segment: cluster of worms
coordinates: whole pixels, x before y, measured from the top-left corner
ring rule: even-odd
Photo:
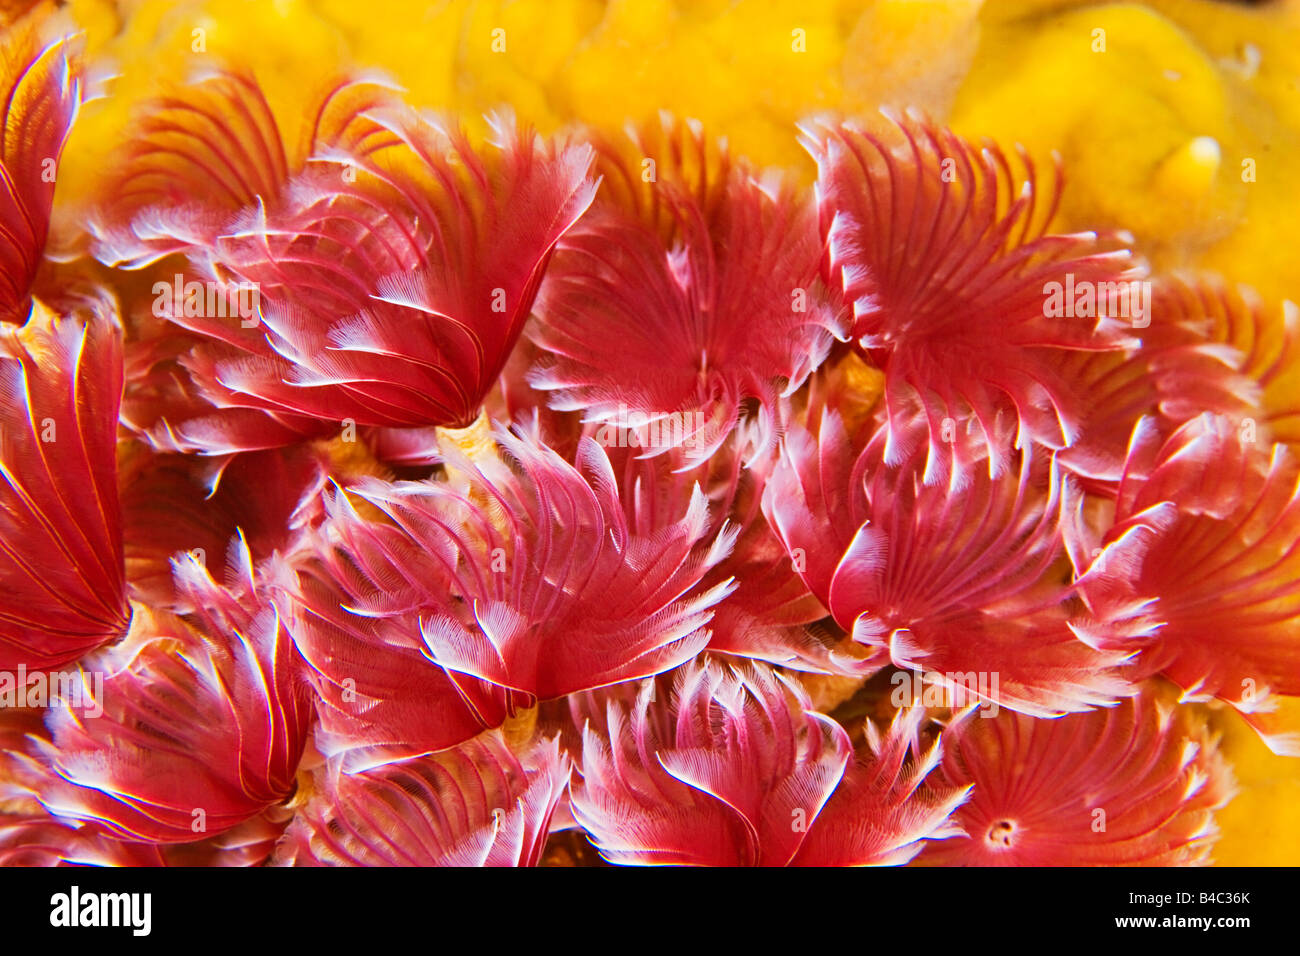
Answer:
[[[5,35],[0,263],[0,863],[130,865],[1170,865],[1208,862],[1233,775],[1217,744],[1223,722],[1245,722],[1279,754],[1300,755],[1293,714],[1300,691],[1300,405],[1286,383],[1300,372],[1296,310],[1209,276],[1152,274],[1133,235],[1058,232],[1061,168],[964,138],[917,114],[810,119],[798,130],[817,178],[754,168],[696,122],[666,115],[619,133],[574,128],[543,137],[503,113],[476,133],[412,109],[387,82],[349,76],[277,116],[251,73],[222,68],[164,94],[142,111],[85,214],[59,207],[57,162],[92,83],[75,41],[20,24]]]

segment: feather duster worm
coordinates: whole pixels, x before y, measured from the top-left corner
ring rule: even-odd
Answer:
[[[950,728],[935,734],[926,726],[927,716],[921,707],[898,711],[883,735],[872,721],[866,723],[866,746],[858,748],[844,775],[801,848],[798,860],[812,866],[902,865],[914,859],[925,847],[962,834],[952,815],[969,797],[970,787],[964,784],[946,785],[934,772],[943,754]],[[959,722],[965,714],[954,717]]]
[[[1132,330],[1141,343],[1137,349],[1120,352],[1071,352],[1054,357],[1057,370],[1089,399],[1075,443],[1057,453],[1057,460],[1092,488],[1111,496],[1123,470],[1129,436],[1140,418],[1151,415],[1165,435],[1203,411],[1240,417],[1262,417],[1255,411],[1261,396],[1257,376],[1268,377],[1271,370],[1261,368],[1268,354],[1249,357],[1235,345],[1250,333],[1248,318],[1235,308],[1242,300],[1209,282],[1187,283],[1177,278],[1155,282],[1146,326]]]
[[[1161,866],[1205,863],[1216,834],[1212,812],[1226,803],[1233,790],[1232,778],[1216,748],[1216,741],[1191,715],[1149,690],[1113,708],[1039,721],[1010,711],[991,719],[972,719],[955,729],[936,775],[950,786],[973,786],[972,797],[953,814],[965,835],[927,846],[918,862],[935,865],[1018,866]]]
[[[1019,474],[996,479],[978,468],[964,487],[923,483],[924,455],[919,449],[897,467],[886,464],[888,428],[880,427],[855,459],[837,413],[826,411],[816,438],[802,431],[791,431],[764,497],[765,514],[809,586],[856,642],[876,652],[860,666],[877,669],[887,663],[940,675],[997,674],[995,703],[1043,717],[1112,702],[1129,688],[1118,668],[1126,654],[1098,651],[1077,640],[1066,624],[1067,587],[1052,572],[1061,555],[1062,485],[1056,466],[1041,461],[1031,446],[1015,455]]]
[[[104,713],[92,719],[69,705],[51,710],[48,720],[50,739],[37,751],[51,774],[36,796],[55,815],[91,824],[120,839],[166,844],[194,841],[196,834],[214,835],[230,829],[291,796],[313,709],[300,680],[297,655],[273,607],[261,602],[249,555],[245,547],[234,570],[239,579],[226,588],[215,583],[192,557],[178,563],[178,582],[194,610],[188,619],[165,613],[139,614],[126,641],[85,665],[106,674],[97,703]]]
[[[1134,431],[1111,526],[1098,541],[1083,519],[1072,523],[1071,550],[1079,576],[1077,588],[1089,611],[1072,623],[1082,638],[1094,646],[1136,654],[1140,674],[1161,673],[1182,688],[1188,698],[1216,698],[1232,705],[1265,730],[1265,739],[1276,752],[1300,755],[1300,731],[1273,727],[1267,719],[1278,703],[1274,696],[1300,697],[1300,471],[1284,445],[1258,445],[1242,424],[1223,417],[1203,415],[1183,425],[1163,443],[1151,419],[1144,419]]]
[[[537,742],[518,756],[499,733],[490,732],[442,753],[379,765],[355,776],[341,773],[337,764],[326,765],[316,774],[317,793],[299,810],[274,858],[278,865],[443,866],[536,866],[549,831],[551,817],[568,781],[569,763],[554,740]]]
[[[257,305],[233,317],[185,308],[170,318],[203,340],[182,361],[209,402],[242,415],[255,408],[271,416],[270,431],[246,436],[248,423],[224,417],[172,429],[193,450],[213,452],[271,445],[286,424],[298,432],[347,421],[364,426],[470,425],[522,331],[555,243],[589,205],[594,186],[587,176],[589,149],[545,144],[528,131],[500,124],[493,143],[477,151],[463,133],[442,131],[423,120],[397,115],[386,118],[394,144],[379,159],[338,152],[290,182],[279,205],[259,204],[229,226],[196,261],[211,280],[254,290]],[[225,420],[240,427],[224,435],[219,423]]]
[[[1210,339],[1240,356],[1240,371],[1256,389],[1251,409],[1221,408],[1209,402],[1191,403],[1184,420],[1204,412],[1224,413],[1240,420],[1247,432],[1253,427],[1258,442],[1279,441],[1300,452],[1300,321],[1300,310],[1294,302],[1268,303],[1247,288],[1232,287],[1218,280],[1177,280],[1167,283],[1178,311],[1204,326]]]
[[[646,454],[686,446],[693,461],[706,458],[720,447],[736,424],[746,401],[755,400],[770,441],[776,437],[780,397],[798,389],[844,332],[841,317],[818,277],[821,249],[814,208],[787,183],[762,180],[723,151],[711,150],[699,125],[663,120],[662,127],[643,130],[627,145],[604,145],[599,166],[605,186],[592,214],[562,241],[549,284],[539,303],[533,338],[548,355],[530,378],[534,387],[551,393],[552,408],[583,411],[587,419],[643,431]]]
[[[184,843],[163,844],[150,841],[119,839],[98,823],[50,815],[33,795],[50,790],[48,768],[32,755],[42,750],[44,735],[36,731],[28,745],[15,747],[0,756],[0,771],[10,784],[0,789],[8,799],[7,812],[0,815],[0,866],[85,866],[114,867],[209,866],[226,867],[257,866],[267,861],[293,813],[286,807],[275,806],[219,834]],[[201,830],[192,823],[191,830]]]
[[[287,805],[274,805],[231,829],[192,843],[157,845],[164,866],[249,867],[267,864],[294,813]]]
[[[192,270],[160,295],[163,312],[194,336],[178,361],[218,413],[175,415],[148,426],[147,434],[159,447],[212,454],[265,448],[327,433],[344,420],[363,425],[468,425],[475,417],[523,328],[555,242],[585,210],[595,189],[587,174],[589,147],[545,144],[528,132],[501,121],[491,144],[476,149],[461,131],[447,132],[408,112],[382,82],[341,81],[320,100],[301,149],[291,152],[255,79],[239,72],[220,72],[154,105],[129,152],[112,200],[101,213],[97,253],[103,261],[138,269],[174,252],[186,252]]]
[[[342,150],[358,157],[386,147],[392,140],[367,117],[368,111],[391,105],[392,91],[384,82],[369,80],[339,80],[316,99],[307,113],[311,120],[299,144],[289,144],[257,80],[245,71],[222,69],[195,76],[190,83],[149,103],[130,135],[119,167],[105,191],[106,201],[90,225],[96,239],[94,253],[104,264],[140,269],[171,254],[203,250],[224,234],[247,208],[280,202],[292,176],[303,171],[312,158]]]
[[[6,29],[0,39],[3,46],[0,74],[3,108],[0,114],[0,322],[22,323],[26,319],[31,287],[44,254],[54,196],[58,163],[84,94],[80,58],[68,36],[43,43],[36,28],[25,20]]]
[[[708,500],[712,534],[732,533],[736,540],[730,552],[703,577],[702,588],[734,583],[734,588],[713,608],[708,649],[712,652],[757,659],[797,670],[818,673],[856,672],[856,648],[831,629],[816,626],[828,613],[800,576],[763,516],[761,506],[765,477],[759,469],[743,467],[744,452],[763,439],[752,437],[756,429],[742,428],[705,463],[691,467],[689,451],[678,448],[650,458],[641,458],[636,447],[606,448],[622,488],[623,499],[632,503],[637,532],[649,536],[668,526],[688,507],[697,486]]]
[[[132,445],[119,466],[122,491],[123,535],[128,590],[134,601],[184,612],[174,581],[172,561],[179,551],[191,554],[216,578],[224,572],[231,547],[247,547],[255,563],[263,561],[277,551],[294,552],[306,530],[323,516],[321,493],[327,482],[327,458],[316,448],[307,444],[216,459],[154,453],[142,445]]]
[[[364,606],[382,597],[371,579],[398,581],[404,571],[371,563],[367,551],[383,547],[370,542],[371,535],[402,534],[382,524],[372,529],[340,499],[329,506],[336,517],[327,522],[327,535],[338,535],[338,544],[320,546],[321,556],[275,583],[276,604],[283,608],[284,621],[309,669],[307,673],[317,699],[316,746],[326,758],[337,759],[344,773],[360,772],[370,766],[452,747],[504,722],[528,702],[524,697],[476,678],[451,671],[431,660],[422,638],[420,612],[415,609],[385,614],[370,613]],[[428,570],[431,558],[413,565],[416,572]]]
[[[129,619],[123,568],[122,521],[117,485],[115,444],[118,406],[122,395],[121,333],[106,304],[100,303],[83,315],[56,318],[37,302],[26,326],[0,331],[0,574],[5,582],[0,598],[0,669],[57,667],[123,635]]]
[[[581,779],[572,790],[573,813],[608,861],[625,865],[880,865],[902,863],[919,851],[923,840],[951,835],[946,823],[951,810],[967,796],[964,787],[929,789],[924,780],[938,759],[938,749],[905,760],[916,723],[911,717],[900,719],[884,738],[873,737],[873,753],[856,759],[847,732],[830,718],[812,711],[805,694],[761,664],[730,668],[712,662],[691,664],[676,674],[671,701],[655,700],[655,683],[647,683],[631,707],[609,700],[603,732],[588,724],[583,733]]]
[[[903,434],[920,408],[928,437],[927,484],[984,459],[995,475],[1008,463],[1008,448],[1034,441],[1056,449],[1069,445],[1078,434],[1087,398],[1053,368],[1053,355],[1063,350],[1105,351],[1133,345],[1128,295],[1144,274],[1122,246],[1129,237],[1094,234],[1057,235],[1047,232],[1060,198],[1059,182],[1042,197],[1034,168],[1023,152],[1015,164],[993,146],[980,148],[912,116],[886,121],[877,128],[809,126],[803,134],[819,168],[817,192],[828,253],[826,267],[853,310],[851,337],[885,370],[885,396],[891,430]],[[952,428],[977,432],[987,449],[976,458],[962,455],[972,447],[943,437]],[[907,452],[893,441],[885,461],[897,465]]]
[[[6,740],[0,753],[0,797],[5,809],[0,815],[0,866],[52,866],[153,867],[179,865],[188,866],[253,866],[266,862],[292,814],[286,807],[274,807],[224,832],[208,837],[196,832],[193,843],[166,844],[118,838],[96,822],[50,815],[36,797],[50,790],[50,769],[36,755],[48,747],[48,735],[37,719],[24,740]]]
[[[391,145],[392,137],[365,117],[368,111],[391,106],[393,92],[382,82],[362,79],[337,81],[312,103],[300,145],[289,144],[256,79],[243,71],[220,70],[199,76],[189,86],[155,100],[139,121],[91,225],[94,254],[106,264],[134,270],[170,260],[182,265],[153,284],[150,302],[132,301],[123,309],[142,332],[127,345],[128,384],[123,420],[158,450],[218,454],[273,448],[330,433],[339,422],[318,421],[284,409],[260,408],[188,369],[202,360],[205,338],[180,326],[186,320],[210,319],[205,328],[249,340],[252,350],[270,351],[257,330],[263,308],[257,286],[213,271],[212,244],[258,210],[283,208],[293,176],[305,174],[312,160],[344,150],[360,158]],[[189,255],[190,263],[172,258],[173,253]],[[169,318],[178,323],[155,327]]]
[[[95,828],[52,817],[46,814],[8,815],[0,817],[0,866],[30,867],[47,866],[157,866],[162,864],[162,857],[156,845],[124,842],[109,838]]]
[[[322,715],[326,752],[359,747],[348,770],[375,759],[445,748],[502,722],[516,706],[672,669],[707,645],[709,610],[729,589],[728,581],[703,590],[699,583],[730,547],[730,535],[711,536],[704,500],[698,491],[675,521],[645,535],[631,527],[607,458],[595,442],[583,442],[576,467],[531,439],[497,432],[501,450],[513,460],[519,472],[497,459],[471,462],[451,453],[467,484],[362,480],[331,500],[325,534],[325,571],[303,573],[289,613],[290,625],[327,706]]]
[[[425,534],[429,553],[457,555],[464,564],[452,576],[453,592],[472,608],[472,617],[444,602],[437,617],[426,619],[422,632],[432,655],[447,666],[544,699],[607,684],[648,676],[678,666],[707,645],[709,609],[730,590],[730,581],[701,590],[701,578],[731,550],[734,534],[709,535],[705,499],[697,492],[679,519],[648,537],[631,530],[605,453],[593,441],[580,444],[576,468],[542,446],[502,433],[500,447],[519,464],[524,481],[506,469],[473,466],[471,487],[483,496],[483,505],[437,487],[433,498],[461,512],[453,526],[464,530],[447,536],[436,519],[421,528],[412,514],[410,527]]]

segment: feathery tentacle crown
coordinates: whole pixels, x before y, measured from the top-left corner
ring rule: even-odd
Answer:
[[[1022,150],[1013,160],[994,146],[979,147],[910,115],[872,125],[807,126],[804,141],[818,163],[817,195],[830,275],[852,310],[852,338],[886,370],[885,402],[892,431],[885,460],[897,465],[917,440],[927,443],[925,482],[934,484],[951,471],[962,475],[981,459],[996,476],[1009,464],[1008,449],[1034,443],[1062,449],[1078,436],[1086,399],[1054,366],[1062,352],[1113,350],[1135,345],[1128,323],[1117,314],[1131,285],[1145,275],[1125,247],[1132,237],[1092,233],[1060,235],[1049,231],[1060,198],[1059,175],[1051,187],[1041,187],[1034,165]],[[923,423],[919,435],[907,428],[915,417]]]

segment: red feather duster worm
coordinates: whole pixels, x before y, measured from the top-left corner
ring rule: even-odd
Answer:
[[[587,419],[642,431],[647,452],[686,446],[693,461],[707,458],[725,442],[747,402],[754,401],[770,444],[778,434],[780,398],[798,389],[844,332],[841,314],[818,277],[821,250],[814,207],[789,184],[773,178],[763,179],[707,141],[699,125],[665,119],[659,127],[646,127],[628,143],[601,145],[602,192],[592,212],[562,243],[540,303],[533,338],[546,353],[531,378],[532,386],[551,393],[552,408],[582,411]]]
[[[591,154],[588,148],[545,144],[528,131],[501,123],[491,144],[477,151],[462,132],[445,132],[423,120],[393,116],[391,133],[402,142],[373,160],[345,157],[292,183],[286,207],[277,215],[258,210],[215,244],[213,270],[255,284],[266,301],[261,324],[252,333],[225,323],[182,321],[188,327],[225,345],[197,355],[191,367],[198,377],[232,402],[336,421],[347,417],[364,426],[470,425],[523,329],[555,243],[589,205],[595,185],[586,177]]]
[[[184,99],[168,98],[163,112],[145,121],[146,142],[128,158],[124,196],[111,210],[148,252],[127,258],[119,232],[104,235],[100,257],[140,265],[171,251],[186,251],[194,276],[176,292],[160,285],[163,312],[195,338],[179,361],[217,413],[151,425],[149,436],[163,447],[212,454],[266,448],[331,431],[344,422],[362,426],[468,425],[474,420],[521,333],[555,244],[589,206],[596,185],[588,178],[590,147],[544,142],[506,119],[495,123],[491,142],[476,147],[461,130],[446,131],[401,106],[386,89],[364,81],[340,84],[322,104],[301,170],[291,169],[273,119],[254,80],[237,74],[221,74]],[[241,146],[216,174],[227,187],[215,205],[161,206],[172,193],[187,194],[195,177],[212,176],[196,147],[219,134]],[[217,290],[212,309],[191,300],[188,282],[199,281],[196,294]]]
[[[382,80],[339,80],[313,99],[300,143],[290,144],[255,77],[239,70],[215,70],[151,102],[136,125],[91,226],[94,254],[107,265],[140,270],[155,264],[152,302],[130,302],[129,318],[142,330],[128,346],[129,379],[124,420],[158,449],[215,454],[266,449],[329,433],[339,423],[321,422],[286,409],[268,409],[240,399],[212,378],[193,375],[188,367],[203,364],[206,336],[189,332],[180,323],[208,318],[203,328],[219,337],[243,337],[254,351],[269,351],[258,329],[263,301],[257,286],[213,268],[213,243],[258,210],[284,208],[292,179],[303,174],[324,156],[342,151],[359,159],[393,144],[393,138],[366,117],[370,111],[390,107],[394,91]]]
[[[802,430],[791,431],[765,494],[763,510],[807,583],[856,642],[875,652],[862,667],[893,665],[935,674],[957,689],[955,675],[986,674],[984,699],[1042,717],[1112,702],[1130,689],[1119,667],[1127,654],[1099,651],[1078,640],[1070,630],[1065,603],[1069,588],[1055,568],[1063,557],[1061,529],[1063,487],[1058,470],[1031,446],[1013,456],[1018,472],[995,479],[984,469],[975,469],[964,486],[925,484],[924,455],[919,448],[895,467],[886,462],[891,427],[880,426],[855,456],[837,412],[824,412],[816,438]]]
[[[709,610],[729,590],[729,581],[704,589],[699,583],[728,551],[730,535],[711,535],[704,498],[697,492],[683,513],[651,534],[640,533],[621,502],[608,459],[595,442],[583,441],[576,467],[531,438],[497,431],[497,442],[511,464],[491,456],[473,462],[447,450],[463,481],[385,482],[363,479],[331,499],[317,566],[304,568],[288,591],[288,621],[323,700],[321,746],[326,755],[348,752],[346,769],[451,746],[500,723],[520,705],[671,670],[707,645]]]
[[[3,755],[0,765],[11,784],[2,789],[10,802],[8,812],[0,817],[0,866],[98,866],[129,867],[204,866],[236,867],[262,865],[267,861],[294,813],[288,807],[276,806],[218,834],[192,842],[167,844],[143,840],[118,839],[103,826],[69,817],[52,816],[34,795],[50,790],[48,771],[42,762],[32,756],[43,748],[39,735],[27,746],[18,746]]]
[[[478,159],[464,139],[422,129],[410,148],[428,168],[429,186],[394,179],[377,200],[358,190],[303,201],[293,221],[271,225],[257,224],[233,238],[249,245],[237,249],[220,249],[230,270],[266,290],[271,304],[265,315],[266,340],[275,354],[258,345],[265,361],[205,354],[195,372],[259,406],[373,426],[468,425],[473,421],[527,320],[552,246],[590,201],[585,150],[548,153],[524,132],[508,131],[486,160]],[[334,304],[317,289],[326,283],[347,296]],[[305,262],[304,275],[282,277],[289,264]],[[450,151],[461,159],[455,170],[442,157]],[[351,270],[346,285],[332,273]],[[392,220],[409,216],[395,232]]]
[[[30,816],[6,816],[0,826],[0,865],[8,867],[97,866],[144,867],[161,865],[162,857],[153,845],[114,841],[86,827],[78,829],[74,825],[43,814]]]
[[[1233,791],[1231,775],[1217,751],[1217,741],[1185,710],[1149,690],[1112,708],[1041,721],[1007,711],[992,719],[973,718],[954,730],[936,776],[951,786],[973,786],[970,799],[954,812],[954,820],[966,833],[961,837],[927,845],[918,862],[936,865],[1016,866],[1158,866],[1204,864],[1217,833],[1212,813],[1228,801]]]
[[[325,540],[315,549],[319,555],[276,583],[276,598],[316,693],[319,721],[314,732],[315,745],[327,758],[336,758],[345,772],[354,773],[379,764],[455,746],[490,728],[498,727],[527,703],[524,698],[477,678],[451,671],[430,659],[422,638],[419,604],[410,599],[380,613],[385,587],[437,587],[444,573],[414,547],[401,542],[403,530],[386,522],[367,523],[340,497],[331,501]],[[415,559],[408,567],[418,574],[434,571],[439,577],[405,580],[407,556]]]
[[[1079,575],[1077,588],[1088,609],[1072,625],[1093,646],[1136,654],[1140,675],[1160,673],[1182,688],[1187,698],[1220,699],[1241,711],[1276,752],[1300,756],[1300,729],[1276,723],[1277,697],[1300,697],[1300,471],[1286,446],[1256,443],[1254,431],[1226,417],[1203,415],[1187,423],[1162,443],[1154,422],[1145,418],[1134,431],[1109,530],[1098,539],[1083,520],[1072,523],[1071,550]]]
[[[123,543],[130,598],[150,606],[185,612],[183,591],[175,586],[172,561],[178,552],[187,552],[217,577],[224,573],[232,548],[247,547],[255,563],[265,561],[278,551],[289,554],[306,545],[307,532],[318,523],[324,511],[321,493],[326,486],[329,463],[321,449],[305,444],[215,458],[156,453],[141,444],[129,444],[119,463],[123,520]]]
[[[254,866],[266,861],[294,812],[285,806],[274,806],[225,831],[204,837],[195,817],[190,826],[192,843],[166,843],[128,839],[95,821],[51,814],[41,802],[42,794],[56,794],[68,785],[49,768],[49,732],[43,725],[51,711],[34,708],[6,708],[0,712],[0,798],[5,809],[0,815],[0,866]],[[70,675],[71,686],[62,675],[50,675],[49,689],[60,689],[60,700],[50,706],[71,705],[92,723],[102,717],[99,671],[84,671],[82,676]]]
[[[54,196],[58,163],[84,94],[80,57],[71,38],[63,35],[45,43],[35,25],[23,21],[8,28],[0,38],[0,96],[4,97],[0,117],[0,322],[22,323],[28,314],[29,293],[44,255]]]
[[[1291,301],[1266,302],[1248,288],[1230,286],[1221,281],[1203,278],[1198,280],[1179,279],[1166,283],[1173,309],[1204,328],[1211,341],[1239,356],[1239,369],[1252,385],[1250,410],[1222,407],[1201,397],[1199,383],[1183,419],[1205,412],[1230,415],[1240,420],[1246,429],[1254,429],[1257,442],[1279,441],[1300,452],[1300,396],[1293,385],[1300,370],[1300,307]]]
[[[931,484],[952,470],[961,472],[984,458],[995,475],[1008,465],[1008,450],[1034,441],[1058,449],[1076,440],[1088,397],[1054,367],[1062,352],[1113,350],[1136,345],[1128,328],[1150,317],[1115,315],[1143,274],[1122,244],[1130,237],[1090,233],[1059,235],[1047,231],[1060,199],[1059,179],[1042,197],[1033,165],[1022,152],[1015,163],[993,146],[979,148],[948,131],[911,116],[868,126],[807,127],[804,140],[819,165],[817,190],[829,272],[853,310],[851,337],[885,370],[885,402],[894,439],[885,453],[888,464],[898,464],[909,450],[898,445],[918,410],[926,427],[920,437],[929,441],[924,480]],[[954,443],[945,435],[955,430],[977,434],[986,450],[973,458],[971,443]]]
[[[1085,487],[1111,497],[1124,467],[1128,439],[1139,419],[1150,415],[1165,435],[1203,412],[1262,419],[1256,408],[1261,397],[1260,377],[1269,377],[1267,348],[1249,352],[1255,343],[1244,341],[1256,328],[1242,298],[1213,283],[1169,278],[1152,283],[1151,308],[1145,327],[1132,330],[1141,346],[1128,351],[1073,352],[1054,357],[1057,370],[1089,398],[1076,442],[1057,453],[1057,461],[1080,478]]]
[[[317,793],[302,807],[276,852],[274,862],[279,865],[449,866],[536,866],[549,832],[551,817],[569,780],[569,763],[554,740],[536,742],[519,754],[496,732],[485,734],[452,749],[399,762],[385,763],[354,775],[343,774],[336,763],[324,766],[316,774]]]
[[[610,698],[603,719],[588,723],[583,733],[581,779],[572,790],[573,813],[608,861],[626,865],[886,865],[907,862],[927,840],[950,837],[949,814],[966,796],[966,787],[932,787],[927,779],[942,750],[935,744],[922,754],[909,752],[921,712],[901,716],[884,737],[873,732],[870,751],[856,757],[847,732],[836,721],[815,712],[799,687],[760,663],[730,668],[712,661],[688,665],[676,674],[670,699],[656,699],[664,689],[649,681],[631,706]]]
[[[108,265],[139,269],[174,253],[201,252],[227,231],[246,209],[263,204],[278,205],[292,176],[301,173],[312,159],[339,150],[360,156],[389,145],[392,141],[367,118],[368,111],[389,105],[394,91],[382,80],[341,80],[317,95],[308,112],[310,121],[299,144],[289,144],[256,78],[244,71],[223,69],[195,76],[191,82],[148,103],[132,131],[120,164],[104,192],[105,202],[90,225],[95,238],[95,256]]]
[[[116,474],[117,413],[122,393],[121,332],[107,304],[95,303],[83,314],[57,318],[37,302],[25,326],[0,330],[0,579],[0,670],[51,668],[67,663],[124,634],[130,615],[125,596],[121,513]]]
[[[43,805],[53,814],[90,824],[119,839],[163,844],[188,842],[227,831],[291,797],[313,710],[294,647],[273,607],[261,599],[262,590],[245,547],[233,572],[238,578],[227,586],[218,585],[192,557],[177,562],[178,586],[184,589],[194,611],[187,616],[140,611],[125,641],[84,663],[82,705],[53,708],[48,718],[49,738],[37,750],[50,775],[36,793]]]
[[[647,458],[640,455],[637,447],[606,448],[621,485],[624,500],[632,502],[639,532],[648,535],[659,531],[687,508],[698,487],[708,500],[710,524],[716,534],[729,533],[736,539],[731,551],[705,575],[703,587],[734,583],[733,589],[713,608],[708,651],[761,660],[799,671],[824,674],[859,674],[859,649],[831,627],[820,626],[828,612],[798,574],[784,547],[764,518],[761,507],[766,478],[763,468],[743,466],[745,455],[761,438],[755,429],[742,428],[706,462],[692,466],[690,451],[678,448]]]

